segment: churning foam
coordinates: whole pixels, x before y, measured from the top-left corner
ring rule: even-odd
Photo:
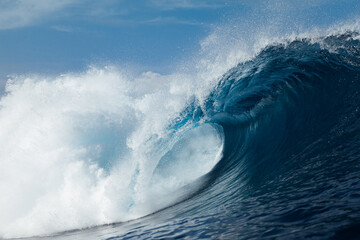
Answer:
[[[107,67],[102,69],[92,68],[82,74],[68,74],[53,78],[37,76],[14,78],[8,81],[5,94],[0,100],[0,195],[0,236],[9,237],[30,236],[127,220],[142,216],[165,206],[175,199],[168,199],[167,195],[211,170],[219,159],[222,147],[221,134],[212,127],[207,125],[192,130],[186,129],[180,134],[170,134],[169,125],[186,105],[192,96],[190,82],[186,82],[186,76],[164,76],[150,72],[145,73],[134,79],[115,68]],[[189,157],[185,148],[191,149],[194,154]],[[151,201],[155,198],[163,201]]]

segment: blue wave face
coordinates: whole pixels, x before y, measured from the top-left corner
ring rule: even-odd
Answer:
[[[170,208],[144,219],[143,222],[149,222],[164,218],[169,222],[169,215],[173,223],[149,230],[145,227],[126,237],[173,237],[190,236],[194,238],[209,237],[232,239],[263,238],[341,238],[345,236],[349,238],[359,237],[360,207],[360,60],[360,41],[357,33],[350,32],[342,35],[326,37],[315,43],[308,39],[301,39],[281,44],[269,46],[258,54],[253,60],[238,65],[227,72],[209,96],[204,107],[197,106],[195,102],[187,108],[182,119],[173,126],[177,127],[191,121],[197,122],[202,119],[222,127],[224,134],[224,146],[222,158],[211,172],[201,179],[201,187],[186,200]]]

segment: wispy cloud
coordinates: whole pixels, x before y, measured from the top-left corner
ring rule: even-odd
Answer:
[[[174,17],[162,17],[160,16],[158,17],[146,19],[116,19],[108,20],[107,23],[110,24],[117,25],[130,26],[151,25],[186,25],[201,26],[205,26],[206,24],[207,23],[197,21],[195,20],[190,20],[182,19]]]
[[[26,26],[30,25],[46,16],[59,10],[76,1],[77,0],[0,0],[0,30],[9,29]]]
[[[140,20],[139,24],[158,24],[156,25],[164,24],[168,24],[185,25],[204,25],[204,23],[196,21],[186,20],[181,19],[173,17],[155,17],[157,18],[141,21]]]
[[[203,23],[192,20],[187,20],[175,17],[156,17],[170,10],[195,9],[208,8],[216,8],[220,6],[220,0],[139,0],[137,3],[132,0],[104,0],[100,1],[84,0],[0,0],[0,30],[10,29],[35,25],[35,24],[48,22],[48,19],[55,17],[58,21],[51,26],[48,26],[55,30],[65,32],[72,32],[71,28],[67,27],[61,21],[65,19],[74,19],[86,22],[96,21],[105,23],[110,22],[126,25],[156,25],[167,24],[190,25],[204,25]],[[146,7],[155,11],[150,14]],[[143,19],[142,15],[146,16]]]
[[[204,0],[174,0],[170,1],[166,0],[150,0],[151,4],[156,7],[158,7],[164,10],[171,10],[181,8],[189,9],[194,8],[216,8],[220,6],[218,1],[214,0],[210,1]]]
[[[346,2],[346,0],[304,0],[300,1],[284,0],[250,0],[252,1],[246,0],[237,0],[237,2],[246,5],[253,7],[258,7],[262,10],[282,11],[289,10],[293,9],[298,10],[308,9],[314,7],[320,6],[326,4],[332,4],[337,3]]]
[[[65,26],[52,26],[51,28],[57,31],[62,32],[72,32],[73,30],[72,28]]]

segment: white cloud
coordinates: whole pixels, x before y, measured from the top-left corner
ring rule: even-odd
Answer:
[[[151,3],[155,6],[165,10],[170,10],[180,8],[215,8],[219,6],[219,1],[215,1],[195,0],[174,0],[170,1],[166,0],[151,0]]]
[[[122,19],[120,18],[108,20],[106,23],[109,24],[121,26],[131,26],[150,25],[186,25],[201,26],[205,26],[208,24],[207,23],[194,20],[190,20],[182,19],[174,17],[165,17],[160,16],[156,17],[147,19]],[[55,29],[54,27],[52,28]]]
[[[185,25],[205,25],[204,23],[196,21],[187,20],[183,20],[178,18],[172,17],[156,17],[156,18],[148,20],[143,20],[145,21],[138,22],[138,24],[168,24]]]
[[[73,31],[72,28],[65,26],[52,26],[52,30],[53,29],[57,31],[64,32],[71,32]]]
[[[42,18],[59,10],[63,8],[76,1],[77,0],[0,0],[0,30],[5,29],[9,29],[31,25]]]
[[[10,29],[29,26],[36,24],[41,21],[43,22],[50,17],[56,16],[64,18],[64,12],[67,17],[72,17],[74,14],[79,17],[86,20],[93,19],[110,19],[121,24],[171,24],[194,25],[202,25],[203,23],[187,20],[183,20],[173,17],[160,17],[144,20],[132,20],[125,16],[137,11],[133,4],[130,4],[131,0],[104,0],[100,1],[84,0],[0,0],[0,30]],[[161,11],[165,11],[177,9],[184,9],[217,8],[221,1],[217,0],[174,0],[170,1],[166,0],[145,0],[142,4],[150,3],[151,7],[156,8]],[[58,31],[69,32],[73,30],[61,24],[50,27]],[[66,9],[69,5],[71,8]],[[66,11],[61,11],[65,9]]]
[[[301,10],[319,6],[326,4],[330,4],[337,3],[346,2],[346,0],[304,0],[300,1],[286,0],[250,0],[252,1],[246,0],[239,0],[236,2],[253,7],[256,7],[266,11],[268,10],[273,11],[297,10]]]

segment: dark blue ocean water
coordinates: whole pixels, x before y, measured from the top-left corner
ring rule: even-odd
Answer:
[[[175,129],[188,122],[212,124],[224,132],[224,145],[223,156],[211,172],[184,188],[195,189],[176,204],[160,211],[139,219],[123,223],[116,223],[104,226],[55,234],[50,238],[69,239],[301,239],[305,238],[318,239],[360,239],[360,47],[359,34],[351,32],[345,34],[326,37],[317,42],[305,38],[269,46],[262,50],[253,60],[238,64],[224,75],[208,97],[205,107],[200,108],[195,101],[186,108],[181,117],[169,127]]]

